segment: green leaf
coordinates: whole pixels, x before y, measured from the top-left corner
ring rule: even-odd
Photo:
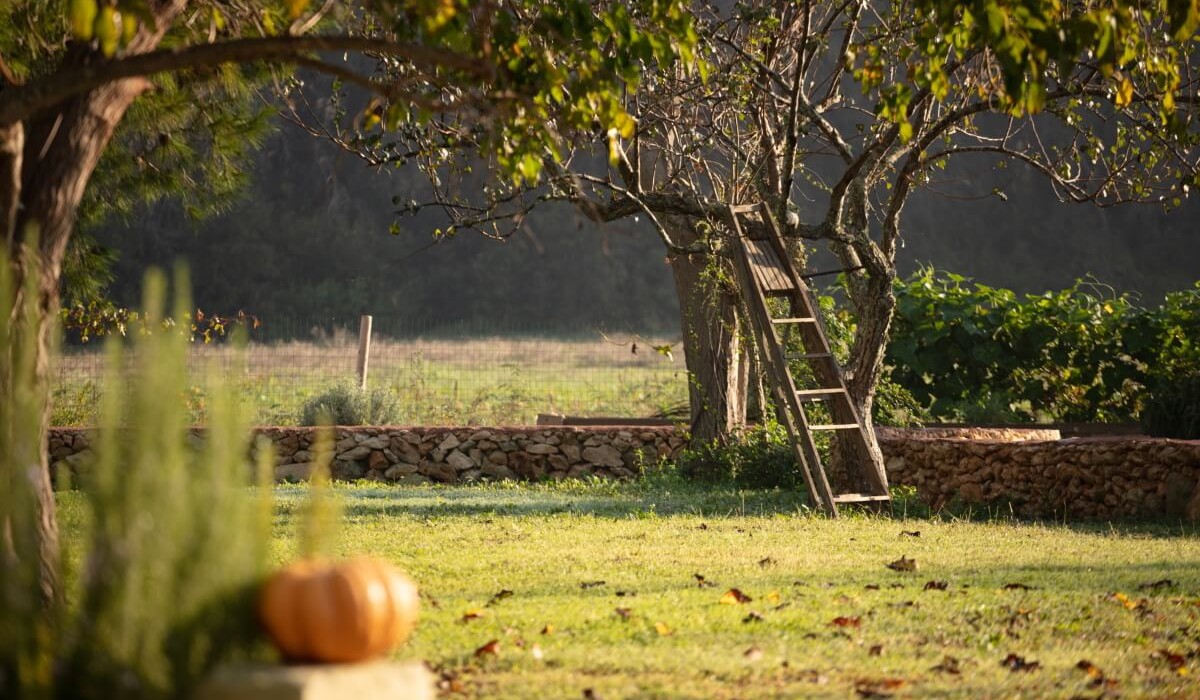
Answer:
[[[121,13],[111,6],[106,5],[99,10],[94,24],[95,30],[95,36],[99,43],[101,50],[105,56],[110,57],[114,55],[119,47],[122,34],[121,27]]]
[[[94,35],[95,23],[98,12],[98,6],[96,0],[70,0],[68,12],[73,35],[81,41],[90,41]]]

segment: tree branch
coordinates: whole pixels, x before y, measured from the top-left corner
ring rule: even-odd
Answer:
[[[304,55],[319,51],[342,51],[369,52],[403,58],[425,68],[450,68],[474,75],[483,75],[483,66],[470,57],[424,46],[404,44],[383,40],[343,35],[329,36],[252,38],[166,49],[62,69],[46,78],[0,92],[0,126],[22,121],[65,100],[117,80],[166,72],[236,63],[267,61],[287,63],[304,63],[319,70],[330,69],[329,64],[313,61]],[[372,81],[366,81],[371,86],[383,87]]]

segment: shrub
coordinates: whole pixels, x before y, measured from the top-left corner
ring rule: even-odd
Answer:
[[[27,470],[36,463],[42,435],[37,425],[45,399],[32,370],[32,343],[11,325],[13,298],[4,278],[10,264],[0,259],[0,452],[0,520],[10,529],[0,568],[0,697],[153,698],[187,697],[197,682],[217,663],[254,654],[262,642],[254,611],[255,591],[271,558],[271,488],[248,489],[248,429],[231,392],[214,391],[210,407],[209,439],[199,451],[188,446],[186,339],[174,333],[137,336],[133,374],[119,374],[121,352],[115,341],[110,348],[108,382],[124,381],[128,391],[105,392],[100,416],[101,432],[81,493],[61,497],[64,508],[83,507],[85,534],[64,533],[72,554],[51,566],[62,594],[49,601],[39,588],[39,535],[35,491]],[[166,281],[160,275],[147,277],[147,319],[161,318]],[[65,569],[72,561],[80,561],[77,575]],[[29,324],[32,312],[25,309],[22,324]],[[265,456],[259,474],[267,473]]]
[[[725,444],[715,443],[689,447],[681,455],[678,462],[679,472],[685,478],[702,481],[727,482],[750,488],[802,488],[805,482],[798,467],[785,428],[777,423],[770,423],[748,427],[740,436]]]
[[[301,410],[300,425],[310,426],[331,423],[335,425],[389,425],[398,423],[401,412],[399,399],[390,391],[380,388],[365,391],[348,384],[338,384],[307,401]]]
[[[1146,433],[1151,436],[1181,439],[1200,439],[1200,372],[1178,378],[1160,380],[1157,386],[1150,396],[1142,413],[1142,424]]]

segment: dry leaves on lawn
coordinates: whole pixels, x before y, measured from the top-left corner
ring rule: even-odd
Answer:
[[[499,640],[493,639],[475,650],[474,655],[477,659],[488,655],[496,656],[499,654],[500,646]]]
[[[484,607],[490,607],[515,594],[512,590],[502,589],[491,597]]]
[[[752,601],[753,599],[741,591],[737,588],[731,588],[723,594],[719,602],[726,605],[734,605],[747,603]]]
[[[910,559],[903,555],[899,559],[886,564],[887,568],[900,572],[913,572],[917,570],[917,563],[915,559]]]
[[[1030,661],[1014,653],[1009,653],[1001,662],[1001,666],[1007,668],[1011,671],[1016,672],[1021,671],[1028,672],[1036,670],[1040,668],[1040,663],[1036,661]]]

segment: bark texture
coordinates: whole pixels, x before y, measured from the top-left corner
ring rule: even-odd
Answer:
[[[706,271],[711,261],[710,255],[672,255],[670,264],[680,306],[684,348],[689,377],[690,431],[692,440],[701,443],[716,441],[724,443],[745,423],[749,369],[745,354],[740,346],[738,303],[736,295],[711,279]],[[695,240],[694,232],[686,220],[672,222],[672,236],[688,245]]]
[[[33,299],[18,297],[20,303],[35,305],[34,322],[18,324],[18,333],[33,333],[36,340],[35,378],[44,394],[48,394],[62,264],[82,196],[103,152],[132,102],[150,85],[144,78],[134,77],[105,83],[52,105],[20,121],[8,121],[0,125],[0,221],[4,223],[6,248],[12,268],[15,288],[35,295]],[[53,487],[50,474],[47,437],[50,420],[50,405],[46,401],[39,425],[40,465],[29,473],[35,497],[38,538],[39,586],[47,603],[63,594],[58,576],[60,552]],[[142,27],[125,49],[132,55],[154,50],[187,1],[163,0],[152,4],[156,24]],[[76,46],[68,50],[57,73],[66,73],[97,60],[91,49]],[[7,97],[23,87],[6,86]]]

